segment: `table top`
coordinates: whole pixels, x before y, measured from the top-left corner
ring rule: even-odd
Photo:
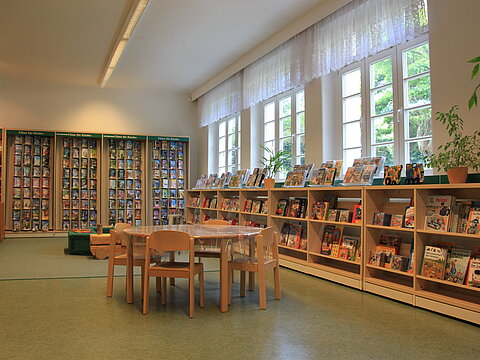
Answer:
[[[189,224],[182,225],[174,225],[152,226],[145,226],[128,228],[124,230],[128,235],[143,236],[148,236],[153,232],[161,230],[169,230],[182,231],[188,233],[195,238],[228,238],[242,236],[250,236],[258,234],[262,229],[260,228],[247,226],[225,225]]]

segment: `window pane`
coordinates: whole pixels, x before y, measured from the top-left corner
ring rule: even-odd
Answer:
[[[405,51],[404,52],[404,59],[405,63],[406,71],[404,69],[404,77],[408,77],[413,76],[420,73],[426,72],[430,70],[429,53],[429,44],[427,43]]]
[[[408,138],[412,138],[432,135],[431,106],[426,108],[418,109],[405,112],[405,116],[406,122],[408,129],[406,133],[408,134]]]
[[[305,157],[303,156],[299,156],[301,157],[297,157],[296,160],[296,164],[301,165],[305,165]]]
[[[362,156],[361,152],[361,148],[355,148],[357,149],[352,149],[344,150],[343,154],[344,164],[343,168],[344,170],[348,167],[352,166],[354,159],[359,158]]]
[[[303,112],[297,114],[296,127],[297,127],[296,132],[299,133],[304,133],[305,131],[305,113]]]
[[[372,119],[373,125],[372,123],[373,136],[372,143],[380,143],[393,141],[394,134],[393,121],[393,116],[387,116],[385,117],[376,118]]]
[[[361,103],[361,95],[357,95],[359,96],[355,96],[347,98],[343,100],[343,109],[344,117],[343,115],[344,120],[342,121],[347,122],[358,120],[361,118],[361,110],[362,112]]]
[[[228,133],[230,134],[235,132],[236,130],[236,118],[233,118],[228,121]]]
[[[236,144],[236,135],[234,134],[232,134],[228,136],[228,149],[232,149],[235,148]]]
[[[290,135],[292,134],[291,127],[291,118],[289,117],[285,117],[287,118],[280,119],[280,137],[292,136]]]
[[[275,139],[275,123],[273,120],[272,122],[266,123],[264,129],[264,141],[267,141]]]
[[[237,148],[240,149],[241,147],[241,132],[238,132],[237,137]]]
[[[279,102],[279,117],[283,117],[291,115],[291,97],[286,97],[288,98],[281,99]]]
[[[234,150],[228,152],[228,165],[235,165],[237,163],[236,158],[236,151]]]
[[[355,94],[360,93],[361,89],[361,72],[359,68],[345,74],[343,74],[342,79],[342,97],[346,97]]]
[[[392,59],[389,57],[371,64],[370,69],[371,73],[370,75],[371,79],[370,84],[371,82],[371,88],[373,88],[392,83]]]
[[[284,139],[280,139],[279,144],[279,149],[280,151],[284,150],[290,153],[291,153],[292,149],[292,142],[291,138],[286,138]]]
[[[301,112],[305,110],[304,93],[304,91],[301,91],[296,93],[296,113]]]
[[[384,156],[385,158],[385,165],[394,165],[394,148],[393,144],[387,144],[389,145],[384,145],[372,147],[372,156]]]
[[[218,170],[219,175],[220,174],[225,173],[225,167],[219,167]]]
[[[432,148],[431,139],[427,139],[429,140],[424,140],[408,142],[407,145],[408,149],[407,150],[408,157],[409,157],[406,162],[412,162],[423,163],[423,157],[427,152],[431,152]]]
[[[219,123],[219,136],[224,136],[226,131],[226,123],[227,122],[223,121]]]
[[[275,150],[274,141],[268,141],[270,142],[265,142],[264,146],[274,152],[275,152]],[[264,152],[264,156],[268,158],[270,155],[266,152]]]
[[[301,136],[297,136],[296,149],[296,155],[305,155],[305,136],[303,135],[299,135]]]
[[[234,173],[236,170],[236,165],[233,165],[228,167],[228,171],[231,173]]]
[[[343,137],[344,142],[343,147],[345,148],[360,147],[361,145],[361,128],[360,123],[358,120],[357,122],[349,123],[350,124],[345,124],[343,128],[344,132]]]
[[[406,107],[418,106],[421,105],[428,104],[431,102],[430,83],[430,76],[429,75],[414,79],[404,82],[405,89],[407,102]]]
[[[268,104],[267,104],[264,109],[264,122],[266,122],[271,121],[275,119],[275,103],[273,102]]]
[[[372,91],[371,98],[372,96],[371,103],[371,110],[372,116],[384,114],[393,111],[393,93],[392,86],[389,86]]]
[[[225,166],[225,156],[226,158],[225,152],[220,152],[219,155],[219,167],[224,166]]]
[[[226,137],[220,137],[219,140],[219,152],[225,151],[226,147],[225,140],[226,142]]]

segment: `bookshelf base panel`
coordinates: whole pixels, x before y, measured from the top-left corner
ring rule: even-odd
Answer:
[[[425,298],[420,296],[416,296],[415,303],[416,306],[422,308],[436,312],[445,315],[453,317],[469,322],[480,325],[480,313],[470,310],[461,308],[447,304],[437,301]]]
[[[287,259],[283,257],[279,259],[280,266],[294,270],[308,274],[308,270],[307,265]]]
[[[346,276],[339,274],[330,272],[325,270],[312,267],[309,266],[308,271],[309,274],[314,276],[345,285],[362,291],[362,283],[360,279],[357,279]]]
[[[411,305],[415,304],[414,303],[414,298],[413,294],[407,293],[393,289],[387,287],[381,286],[367,282],[365,281],[364,290],[371,293],[389,298]]]

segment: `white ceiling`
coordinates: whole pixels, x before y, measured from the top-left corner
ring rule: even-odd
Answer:
[[[237,59],[302,15],[317,6],[323,0],[150,0],[148,5],[107,86],[111,88],[164,88],[180,92],[190,93]],[[113,40],[131,0],[0,0],[0,77],[64,83],[74,85],[95,86]]]

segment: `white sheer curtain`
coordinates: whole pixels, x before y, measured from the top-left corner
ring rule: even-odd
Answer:
[[[246,109],[266,99],[339,69],[349,64],[391,47],[413,39],[428,32],[428,24],[426,6],[426,0],[354,0],[248,66],[243,71],[243,85],[239,73],[224,82],[203,96],[199,100],[202,127],[241,110],[242,105]]]
[[[248,108],[263,100],[307,82],[388,48],[413,39],[429,31],[426,13],[425,0],[354,0],[335,12],[291,39],[244,69],[243,97],[244,101],[244,108]]]
[[[202,96],[198,99],[200,118],[200,127],[206,126],[220,119],[233,114],[242,110],[242,88],[241,73],[236,74]]]

